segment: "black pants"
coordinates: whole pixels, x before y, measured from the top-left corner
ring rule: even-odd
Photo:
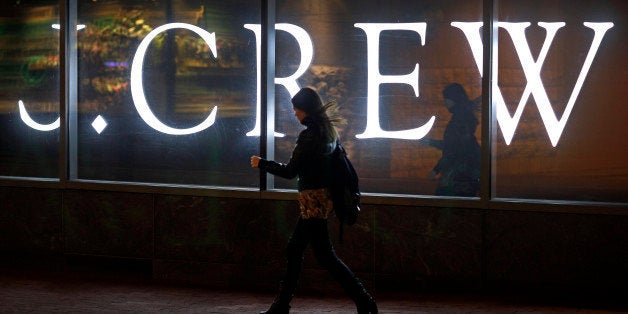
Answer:
[[[329,236],[327,219],[303,219],[299,218],[297,225],[288,243],[286,252],[287,256],[287,269],[282,281],[281,291],[279,297],[279,302],[289,303],[296,289],[303,262],[304,254],[308,244],[311,244],[315,256],[320,264],[329,271],[334,278],[339,282],[350,297],[355,301],[367,294],[361,282],[356,278],[354,274],[337,256],[333,248],[331,240]]]

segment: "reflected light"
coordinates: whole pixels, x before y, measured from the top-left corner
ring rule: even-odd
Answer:
[[[425,45],[426,30],[427,24],[423,23],[358,23],[354,24],[355,27],[363,29],[367,36],[367,78],[368,82],[367,93],[367,120],[365,132],[356,135],[356,138],[389,138],[413,140],[417,140],[422,138],[429,132],[433,125],[436,117],[432,116],[427,123],[417,128],[405,130],[393,131],[386,131],[381,128],[379,111],[380,85],[385,84],[398,83],[410,85],[412,87],[416,97],[419,98],[419,64],[416,63],[414,69],[411,73],[404,75],[382,75],[379,68],[380,33],[383,31],[398,30],[402,30],[413,31],[419,34],[421,39],[421,46]]]
[[[18,104],[20,117],[23,122],[30,127],[37,130],[42,131],[50,131],[56,129],[60,127],[60,118],[57,118],[53,123],[47,124],[42,124],[38,123],[32,119],[26,110],[23,102],[19,99]]]
[[[481,77],[483,74],[483,46],[480,31],[481,27],[483,26],[483,22],[451,22],[450,25],[457,28],[461,29],[466,37],[471,49],[473,57],[477,66],[479,72]]]
[[[142,119],[151,127],[160,132],[173,135],[184,135],[196,133],[206,129],[214,124],[218,107],[214,106],[209,116],[202,122],[198,125],[190,128],[180,129],[171,127],[161,122],[153,113],[146,99],[143,88],[143,63],[146,52],[151,41],[160,33],[170,29],[181,28],[189,30],[199,35],[208,45],[214,57],[217,58],[215,33],[210,33],[199,27],[190,24],[182,23],[169,23],[156,28],[147,34],[138,47],[132,62],[131,71],[131,78],[130,82],[133,101],[137,111]]]
[[[301,58],[298,68],[292,75],[283,78],[277,77],[275,80],[277,85],[278,84],[284,85],[288,90],[291,97],[294,97],[300,88],[296,80],[307,71],[313,59],[314,50],[312,41],[308,33],[301,27],[291,24],[280,23],[276,25],[276,29],[285,31],[292,35],[297,41],[299,48],[300,48]]]
[[[85,28],[87,26],[83,24],[78,24],[77,26],[77,30],[81,30]],[[53,29],[60,30],[60,24],[52,24],[51,26]]]
[[[546,36],[538,56],[535,60],[525,34],[526,28],[532,24],[528,22],[515,23],[511,22],[497,22],[497,26],[504,29],[511,37],[527,81],[525,88],[513,116],[510,115],[504,98],[498,85],[498,54],[493,54],[493,73],[492,82],[493,102],[492,106],[495,110],[495,117],[501,129],[506,145],[510,145],[526,104],[531,96],[533,96],[543,122],[553,147],[557,146],[592,63],[605,33],[615,25],[611,22],[593,23],[585,21],[583,25],[594,30],[594,37],[562,116],[558,118],[549,99],[541,78],[541,71],[550,47],[558,30],[565,26],[565,22],[539,22],[538,25],[546,30]],[[452,26],[461,29],[467,39],[477,66],[481,76],[483,68],[482,51],[483,46],[480,34],[481,22],[451,22]]]
[[[613,27],[613,23],[591,23],[585,22],[584,25],[594,30],[594,37],[576,82],[563,113],[559,120],[553,108],[541,79],[540,73],[550,45],[556,33],[566,23],[560,22],[539,22],[538,25],[546,29],[547,35],[538,58],[535,62],[525,35],[525,30],[530,23],[498,23],[499,26],[505,28],[512,38],[518,56],[521,62],[527,82],[523,96],[520,101],[515,116],[511,118],[504,103],[497,102],[496,114],[507,143],[510,143],[524,106],[530,96],[533,96],[553,147],[557,146],[581,89],[603,37],[607,30]],[[498,79],[494,80],[495,87]]]
[[[275,84],[284,85],[292,98],[300,89],[296,80],[306,72],[312,62],[314,53],[312,40],[307,32],[302,28],[293,24],[281,23],[275,25],[276,29],[285,31],[293,36],[297,41],[300,51],[301,58],[297,70],[291,75],[287,77],[279,77],[275,78]],[[256,46],[257,86],[256,121],[254,129],[245,134],[248,136],[260,136],[261,94],[261,24],[245,24],[244,28],[248,29],[254,32],[256,39]],[[284,137],[284,134],[275,131],[274,137]]]
[[[96,131],[99,135],[108,125],[105,119],[100,115],[98,115],[94,120],[91,125]]]
[[[128,67],[129,65],[129,63],[125,61],[120,62],[118,61],[108,61],[103,64],[107,67]]]

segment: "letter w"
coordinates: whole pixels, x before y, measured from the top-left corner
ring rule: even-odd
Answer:
[[[495,115],[507,145],[510,144],[526,103],[532,94],[551,142],[554,147],[558,144],[564,129],[601,42],[606,32],[613,27],[613,23],[594,23],[584,22],[585,26],[594,30],[594,37],[583,65],[561,118],[557,118],[541,80],[540,73],[548,51],[557,31],[566,24],[562,22],[549,23],[539,22],[538,25],[546,29],[547,34],[537,61],[533,57],[525,35],[525,30],[531,23],[520,23],[498,22],[497,26],[505,29],[511,37],[522,66],[527,83],[514,115],[510,116],[505,101],[498,85],[497,73],[498,59],[496,54],[493,59],[493,105],[495,109]],[[482,23],[470,23],[452,22],[452,26],[459,28],[463,31],[471,47],[476,64],[482,75],[482,44],[479,32]]]

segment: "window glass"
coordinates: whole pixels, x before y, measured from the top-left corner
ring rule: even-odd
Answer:
[[[348,122],[340,131],[341,139],[360,175],[362,191],[375,193],[476,196],[479,188],[481,130],[480,125],[481,67],[476,61],[482,59],[480,32],[482,19],[482,1],[387,1],[385,5],[380,1],[281,1],[277,2],[277,77],[286,78],[298,72],[301,61],[308,62],[307,45],[298,42],[311,42],[313,47],[310,65],[296,81],[300,87],[315,86],[326,101],[335,100],[341,105],[341,112]],[[286,135],[276,139],[276,155],[279,160],[287,161],[301,127],[293,115],[289,89],[284,85],[277,85],[277,131]],[[460,84],[448,89],[448,95],[456,101],[455,109],[448,110],[443,94],[446,87],[454,83]],[[283,188],[294,188],[296,183],[278,179],[275,186]],[[309,36],[303,40],[299,32],[284,25],[292,25],[305,31]],[[481,46],[474,56],[470,43]],[[438,175],[434,178],[429,178],[433,169]]]
[[[603,201],[628,202],[628,138],[628,115],[625,67],[627,8],[624,1],[528,1],[500,0],[499,4],[498,85],[493,94],[495,113],[493,196],[500,198],[519,198],[582,201]]]
[[[256,1],[140,1],[99,1],[79,1],[78,20],[86,27],[78,33],[78,125],[78,178],[85,179],[252,187],[258,185],[258,172],[249,167],[249,157],[259,151],[259,136],[246,136],[254,129],[256,121],[256,35],[246,24],[259,24],[260,4]]]
[[[3,1],[0,5],[0,170],[0,176],[38,177],[53,178],[59,175],[59,64],[59,20],[58,1]]]

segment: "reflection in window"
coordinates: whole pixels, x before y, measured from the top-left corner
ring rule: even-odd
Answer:
[[[628,143],[625,136],[628,131],[625,121],[628,116],[625,105],[626,91],[623,80],[618,79],[617,67],[624,64],[626,7],[624,1],[582,1],[578,2],[550,1],[554,5],[548,5],[547,1],[526,2],[502,0],[498,6],[500,23],[499,33],[498,86],[493,95],[494,105],[506,104],[507,114],[497,114],[497,119],[501,119],[493,138],[494,159],[493,196],[501,198],[520,198],[589,201],[610,201],[627,202],[628,178]],[[511,128],[506,128],[506,120],[513,120]],[[496,97],[499,92],[504,99]]]
[[[245,135],[254,128],[256,96],[255,50],[255,34],[243,26],[248,23],[259,23],[259,3],[249,1],[209,2],[203,1],[100,1],[79,3],[79,22],[87,27],[78,35],[79,97],[78,178],[86,179],[254,187],[259,183],[257,172],[248,167],[248,158],[259,151],[259,138]],[[137,58],[142,70],[137,77],[131,78],[133,62]],[[195,128],[206,120],[212,126]],[[100,121],[100,130],[91,124]],[[140,97],[144,100],[144,106],[140,106]]]
[[[288,160],[301,126],[293,117],[290,101],[291,93],[304,86],[315,86],[324,99],[337,101],[349,123],[340,131],[342,140],[360,174],[363,192],[401,194],[474,196],[478,190],[477,149],[481,145],[482,53],[482,1],[414,1],[392,0],[381,6],[381,1],[322,0],[324,1],[277,1],[276,47],[276,160]],[[100,0],[78,2],[78,87],[78,130],[68,130],[78,133],[78,179],[255,187],[258,183],[257,171],[248,167],[248,156],[258,153],[257,118],[257,48],[260,38],[260,2],[240,0],[211,3],[199,0],[185,1]],[[623,0],[564,2],[501,0],[497,2],[498,50],[494,56],[492,141],[491,170],[491,197],[627,202],[628,179],[626,129],[625,85],[615,69],[623,66],[625,7]],[[21,1],[0,4],[0,176],[55,178],[59,174],[59,1]],[[443,90],[455,83],[462,87],[469,110],[462,115],[450,105]],[[145,42],[141,72],[130,78],[141,42]],[[275,180],[275,188],[295,188],[295,181]],[[469,139],[463,143],[446,144],[447,139]],[[144,97],[145,107],[137,100],[138,92]]]
[[[432,145],[426,139],[441,140],[445,137],[447,125],[454,118],[445,105],[443,90],[450,83],[459,83],[464,87],[470,99],[479,104],[481,93],[481,74],[464,32],[458,27],[452,26],[452,22],[482,22],[482,1],[388,1],[384,7],[380,1],[319,1],[313,2],[277,1],[277,22],[296,25],[307,31],[313,43],[314,58],[308,71],[297,80],[300,86],[315,86],[325,100],[336,100],[341,106],[341,112],[350,123],[340,131],[341,139],[360,175],[363,192],[435,195],[441,181],[456,182],[447,178],[453,170],[439,172],[437,177],[431,178],[430,173],[441,159],[451,155]],[[287,88],[277,85],[277,131],[287,135],[276,139],[276,159],[287,161],[301,126],[294,120]],[[296,70],[301,56],[300,47],[292,34],[277,30],[277,77],[286,77]],[[409,139],[377,137],[356,138],[367,129],[367,115],[379,114],[379,128],[384,131],[398,131],[415,129],[425,125],[429,131],[420,139]],[[383,83],[373,87],[368,67],[387,77],[406,75],[414,72],[418,63],[417,78],[405,83]],[[377,34],[367,30],[369,24],[388,24],[388,28],[411,28],[406,30],[384,30]],[[469,138],[481,139],[481,128],[470,127]],[[294,188],[293,182],[276,179],[276,186],[282,188]],[[473,109],[470,114],[481,123],[481,112]],[[369,40],[378,44],[379,49],[369,50]],[[476,176],[477,168],[473,165],[473,173],[474,187],[478,184]],[[416,27],[404,26],[412,22]],[[369,92],[377,97],[369,99]]]
[[[0,176],[16,176],[53,178],[58,177],[59,135],[59,30],[54,28],[53,24],[58,24],[58,1],[4,1],[0,6],[0,163]]]

